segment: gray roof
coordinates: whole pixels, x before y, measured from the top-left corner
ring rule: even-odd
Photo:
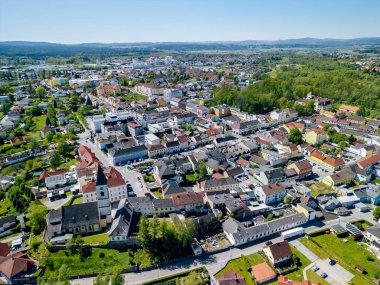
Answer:
[[[380,224],[377,224],[373,226],[366,229],[367,232],[371,234],[380,239]]]
[[[86,203],[62,207],[62,228],[64,229],[76,227],[86,226],[94,224],[99,224],[99,219],[98,206],[97,202],[93,202],[89,203]]]
[[[211,187],[218,187],[228,185],[234,185],[239,183],[232,178],[230,177],[226,177],[228,178],[215,179],[211,179],[205,180],[204,188],[207,189]]]

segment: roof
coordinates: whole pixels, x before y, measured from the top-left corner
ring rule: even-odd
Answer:
[[[374,164],[380,162],[380,153],[375,153],[377,154],[373,154],[361,160],[357,163],[360,167],[365,168],[366,168],[373,165]]]
[[[233,270],[231,270],[226,273],[222,275],[217,278],[219,285],[246,285],[246,281],[245,281],[244,277],[238,274]]]
[[[27,257],[24,253],[20,252],[17,253],[12,255],[8,257],[1,261],[0,266],[0,270],[3,274],[9,278],[12,278],[18,275],[23,272],[25,272],[25,273],[29,271],[35,266],[33,261]]]
[[[276,277],[276,274],[270,266],[265,262],[263,262],[263,263],[252,266],[251,271],[252,274],[256,281],[257,282],[265,281],[272,278]]]
[[[341,106],[340,104],[339,110],[349,111],[351,112],[355,112],[359,110],[359,107],[352,106],[350,105],[342,104]]]
[[[289,280],[288,277],[280,275],[278,278],[278,285],[321,285],[321,283],[317,282],[307,281],[309,280],[297,281]]]
[[[68,228],[76,227],[80,227],[83,225],[87,226],[94,224],[99,224],[99,219],[98,206],[97,202],[92,202],[88,203],[66,206],[62,207],[62,223],[63,231]]]
[[[107,178],[106,178],[102,168],[99,164],[98,167],[96,179],[96,186],[105,185],[107,185]]]
[[[4,224],[9,223],[16,223],[16,219],[15,216],[11,215],[6,217],[0,218],[0,227],[3,227]]]
[[[39,179],[40,180],[44,179],[48,177],[51,177],[61,175],[66,173],[68,171],[64,170],[60,170],[56,171],[49,171],[51,172],[44,171],[40,174]]]
[[[278,183],[274,183],[276,184],[263,185],[262,187],[262,191],[268,196],[275,195],[286,191],[284,187],[280,184]]]
[[[380,224],[377,224],[373,226],[366,229],[366,231],[374,236],[379,239],[380,239]]]
[[[285,257],[293,255],[289,245],[288,241],[284,241],[273,244],[269,246],[269,249],[272,255],[274,260],[281,259],[285,258]]]
[[[174,206],[184,205],[199,204],[203,204],[203,194],[196,192],[183,192],[185,193],[180,193],[176,194],[168,195],[165,197],[172,199],[173,201]]]
[[[8,255],[11,251],[10,247],[5,243],[0,243],[0,256],[4,257]]]
[[[90,181],[84,185],[82,187],[82,192],[83,194],[92,193],[96,191],[96,182],[93,180]]]
[[[322,161],[323,161],[328,164],[335,167],[338,166],[344,165],[344,161],[342,158],[338,157],[339,158],[335,158],[328,156],[327,156],[319,151],[320,150],[314,150],[311,154],[311,156]]]

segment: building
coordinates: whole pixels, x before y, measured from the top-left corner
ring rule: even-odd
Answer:
[[[245,281],[244,277],[238,274],[233,270],[231,270],[226,273],[216,278],[217,284],[218,285],[246,285],[246,281]]]
[[[315,150],[311,152],[311,154],[310,158],[317,163],[328,168],[332,170],[337,170],[344,166],[344,160],[341,158],[340,157],[336,158],[328,156],[315,149]]]
[[[225,105],[221,105],[223,106],[216,106],[211,108],[214,113],[217,117],[222,118],[230,115],[231,113],[231,111],[229,107]]]
[[[37,267],[34,261],[28,257],[25,252],[17,252],[13,254],[0,259],[0,276],[8,282],[3,284],[26,284],[22,280],[21,282],[16,278],[21,278],[21,280],[23,276],[29,276],[33,275],[36,271]]]
[[[291,169],[295,170],[300,179],[306,178],[312,174],[312,166],[308,160],[301,160],[303,161],[298,161],[289,165],[287,169]]]
[[[164,89],[163,91],[163,95],[164,99],[168,102],[172,100],[174,98],[180,98],[182,96],[182,92],[178,89]]]
[[[304,137],[303,135],[305,141],[310,144],[314,145],[318,145],[324,143],[322,142],[328,141],[329,138],[326,132],[322,129],[312,129],[306,132],[305,131]]]
[[[101,85],[96,88],[97,94],[99,96],[114,96],[118,93],[121,92],[121,87],[118,85]]]
[[[308,222],[308,218],[304,214],[300,213],[295,214],[260,224],[249,227],[247,227],[233,218],[228,218],[223,224],[223,230],[227,238],[233,246],[237,246],[245,244],[249,242],[256,241],[283,231],[293,228],[298,227]]]
[[[213,179],[208,179],[200,183],[201,187],[202,190],[208,192],[214,192],[227,191],[225,190],[232,191],[237,190],[239,187],[239,183],[234,179],[230,177],[225,177],[227,178]]]
[[[343,184],[347,185],[348,184],[353,180],[355,175],[350,171],[346,169],[339,172],[335,173],[334,173],[323,178],[322,182],[328,186],[330,186],[330,187],[339,185]]]
[[[369,241],[370,241],[372,247],[376,249],[380,252],[380,224],[376,224],[376,225],[370,227],[366,229],[365,236],[365,238]]]
[[[263,249],[264,252],[273,266],[277,267],[281,265],[285,264],[291,261],[292,259],[292,255],[293,255],[289,245],[288,241],[284,240],[286,241],[279,242],[268,246]]]
[[[145,144],[148,145],[159,145],[160,143],[160,138],[155,135],[151,133],[150,133],[146,135],[145,136]]]
[[[43,182],[48,189],[51,189],[65,185],[67,181],[66,176],[67,171],[63,170],[58,170],[60,171],[53,171],[49,172],[45,171],[42,172],[39,177],[39,181]]]
[[[306,280],[302,281],[296,281],[288,279],[288,277],[281,275],[278,278],[278,284],[276,285],[321,285],[321,283],[319,282],[314,282]]]
[[[15,216],[11,215],[9,216],[5,216],[7,217],[0,218],[0,234],[3,233],[8,230],[16,226],[17,221]]]
[[[354,114],[361,108],[353,106],[344,104],[343,104],[339,107],[338,111],[343,112],[350,114]]]
[[[52,210],[48,213],[46,218],[47,222],[47,225],[44,238],[45,241],[49,241],[54,244],[67,243],[74,235],[85,235],[99,232],[101,229],[98,202],[92,202],[90,203],[80,204],[60,207],[58,210]]]
[[[265,262],[263,262],[263,263],[255,265],[251,267],[251,273],[255,280],[256,284],[262,284],[267,283],[274,280],[276,278],[276,274],[272,268]]]
[[[274,169],[261,172],[260,173],[260,181],[264,184],[269,184],[281,182],[285,181],[287,178],[286,174],[285,173],[282,168],[276,168]]]
[[[134,137],[138,136],[143,134],[144,129],[142,125],[138,123],[135,122],[131,122],[127,124],[128,128],[128,130],[131,136]]]
[[[277,184],[272,184],[260,186],[255,187],[255,194],[257,198],[257,200],[263,202],[267,205],[277,204],[278,203],[283,202],[283,200],[286,195],[286,191],[284,187],[280,184],[276,183]]]
[[[114,166],[115,165],[121,165],[125,164],[142,159],[147,158],[148,154],[147,149],[144,145],[138,145],[129,148],[123,149],[117,149],[113,148],[109,150],[108,157]]]

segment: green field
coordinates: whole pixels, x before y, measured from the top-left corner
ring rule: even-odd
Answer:
[[[327,186],[327,185],[321,182],[320,183],[316,183],[312,185],[309,187],[312,191],[312,196],[315,197],[321,194],[333,193],[334,192],[332,188]]]
[[[109,238],[108,234],[104,233],[96,235],[95,235],[83,237],[82,238],[85,244],[107,244],[109,240]]]
[[[329,285],[329,283],[324,279],[316,273],[311,270],[313,269],[309,269],[306,271],[307,279],[310,281],[314,282],[318,282],[323,285]]]
[[[130,267],[132,259],[132,256],[130,252],[120,252],[116,250],[108,249],[93,248],[90,256],[82,258],[79,253],[72,254],[71,250],[60,250],[54,253],[50,253],[49,257],[42,259],[42,263],[46,265],[46,269],[43,277],[49,277],[56,276],[58,269],[64,264],[68,266],[68,274],[73,275],[104,272],[106,270],[116,266],[124,269]],[[102,252],[105,257],[100,257]]]
[[[230,260],[224,268],[214,276],[218,277],[226,273],[231,270],[233,270],[238,274],[244,276],[247,285],[254,285],[255,283],[250,272],[248,270],[254,265],[259,264],[266,261],[260,254],[257,253],[252,255],[247,256],[243,256],[239,258],[232,260]]]
[[[311,263],[303,254],[291,245],[290,245],[293,255],[298,257],[300,259],[301,265],[298,269],[298,270],[287,275],[288,278],[292,280],[302,281],[303,279],[303,269]]]
[[[323,259],[330,257],[336,260],[344,267],[352,273],[356,275],[354,279],[352,280],[353,284],[373,284],[371,280],[376,277],[380,277],[380,261],[376,259],[376,257],[366,249],[366,245],[362,245],[351,237],[345,238],[339,238],[331,234],[326,234],[311,238],[315,243],[305,238],[299,239],[302,243],[313,251],[318,256]],[[365,268],[367,272],[365,275],[358,273],[355,269],[356,264]],[[348,242],[344,242],[345,239]]]

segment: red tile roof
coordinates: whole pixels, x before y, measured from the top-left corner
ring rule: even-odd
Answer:
[[[376,163],[379,163],[380,161],[380,153],[375,153],[377,154],[373,154],[361,160],[357,163],[361,168],[366,168]]]
[[[33,261],[27,257],[24,253],[20,252],[19,252],[2,260],[0,264],[0,270],[3,274],[9,278],[12,278],[23,272],[27,272],[31,270],[35,265]]]
[[[183,193],[180,193],[166,196],[168,197],[166,198],[171,198],[173,201],[174,206],[187,205],[203,203],[203,194],[195,192],[187,192]]]

